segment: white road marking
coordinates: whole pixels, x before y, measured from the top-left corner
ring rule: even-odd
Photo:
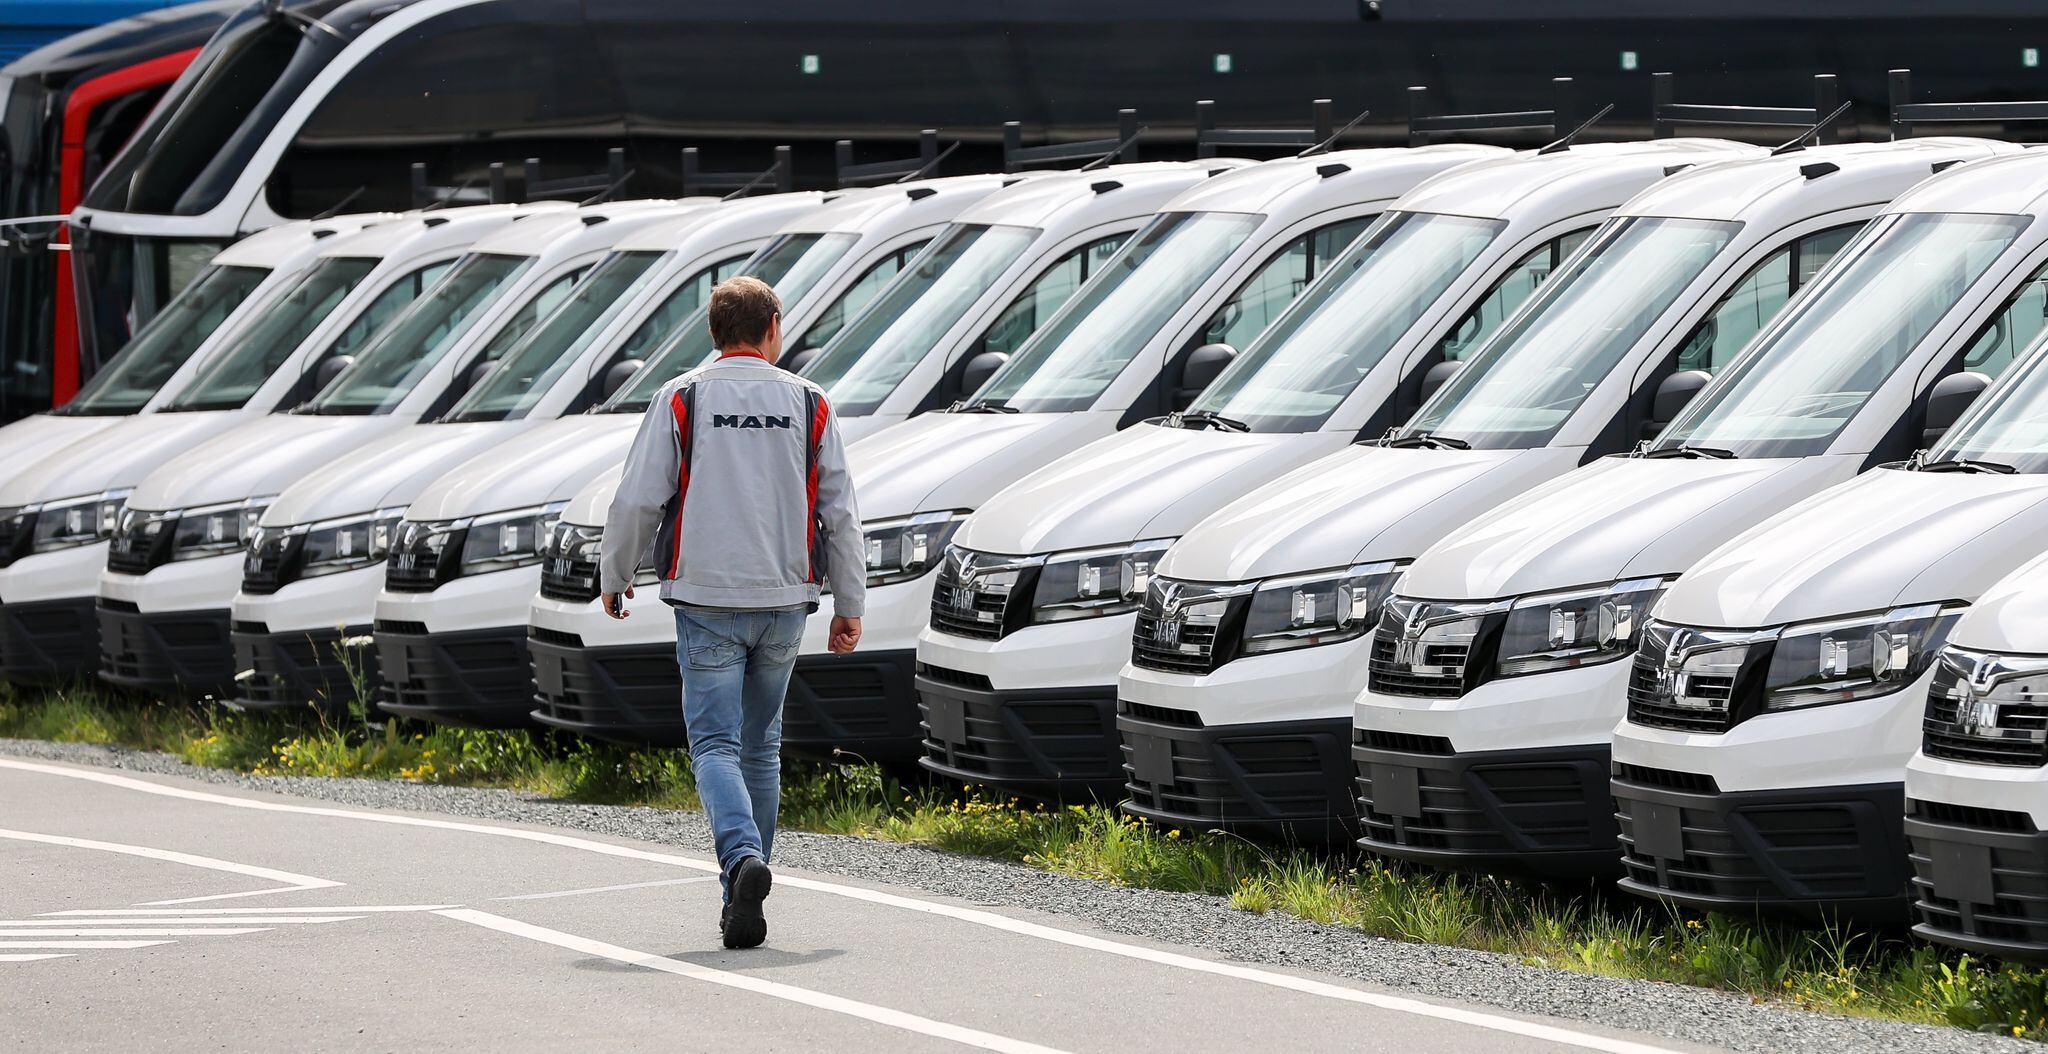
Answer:
[[[241,908],[199,908],[178,910],[177,915],[265,915],[271,913],[304,913],[320,911],[332,911],[357,916],[367,913],[400,912],[432,912],[462,906],[449,904],[421,905],[317,907],[310,906]],[[140,909],[72,909],[40,914],[40,918],[83,916],[155,916],[166,914],[160,910]]]
[[[85,928],[69,930],[0,929],[0,937],[87,937],[114,936],[135,937],[236,935],[265,932],[266,928],[201,928],[122,927],[101,929]]]
[[[975,909],[816,880],[777,875],[776,884],[935,915],[988,928],[1199,973],[1223,976],[1299,993],[1472,1026],[1530,1039],[1614,1054],[1676,1054],[1675,1048],[1581,1031],[1562,1026],[1400,996],[1357,990],[1336,984],[1105,939]],[[106,784],[151,794],[246,809],[465,832],[535,842],[615,857],[663,863],[717,874],[716,862],[622,846],[554,832],[235,797],[150,782],[116,774],[0,757],[0,767]]]
[[[0,928],[76,926],[182,925],[217,926],[238,921],[215,915],[200,917],[165,917],[143,916],[53,919],[48,917],[25,920],[0,920]],[[265,925],[313,925],[355,920],[365,917],[360,915],[350,916],[343,915],[311,917],[267,916],[247,921],[259,921]]]
[[[38,953],[36,954],[8,954],[0,955],[0,962],[26,962],[75,957],[75,953]]]
[[[174,943],[170,941],[160,940],[52,940],[48,941],[0,941],[0,950],[15,949],[134,949]]]
[[[1009,1054],[1059,1054],[1057,1049],[1001,1036],[839,996],[638,951],[472,909],[450,909],[436,914],[504,933],[582,953],[791,1002],[969,1046]]]
[[[0,839],[34,842],[134,856],[285,883],[283,887],[247,893],[238,893],[155,902],[154,906],[282,892],[339,887],[342,883],[278,870],[164,849],[4,829],[0,829]]]
[[[718,880],[716,875],[664,880],[617,885],[491,898],[494,901],[513,901],[547,899],[587,894],[709,882]]]

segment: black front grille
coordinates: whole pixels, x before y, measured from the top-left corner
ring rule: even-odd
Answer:
[[[2028,674],[2039,668],[2039,660],[2010,658],[1952,647],[1945,650],[1936,665],[1923,720],[1923,750],[1931,757],[1977,764],[2035,767],[2048,765],[2048,696],[2035,697]]]
[[[377,633],[384,633],[417,636],[424,636],[429,632],[425,623],[420,621],[381,619],[374,620],[373,631]]]
[[[305,531],[274,528],[259,528],[252,535],[244,560],[242,591],[260,595],[270,594],[297,579],[305,536]]]
[[[1141,668],[1196,675],[1209,673],[1235,658],[1250,597],[1250,586],[1217,586],[1156,578],[1151,579],[1136,618],[1132,639],[1132,664]]]
[[[110,543],[107,562],[108,569],[119,573],[143,575],[171,560],[176,533],[177,514],[173,512],[148,512],[128,508],[122,513]]]
[[[1348,720],[1287,723],[1284,727],[1245,725],[1200,731],[1170,731],[1148,716],[1132,714],[1120,724],[1122,769],[1127,811],[1158,821],[1196,828],[1242,828],[1294,839],[1319,841],[1349,836],[1355,815],[1349,800],[1349,764],[1346,748]]]
[[[29,554],[32,549],[34,524],[37,517],[36,512],[15,508],[0,509],[0,567],[4,567]]]
[[[1353,733],[1353,744],[1373,750],[1435,756],[1450,756],[1455,753],[1452,743],[1447,737],[1395,732],[1376,729],[1355,729]]]
[[[2041,834],[2026,813],[1908,799],[1906,830],[1909,842],[1914,909],[1923,934],[1964,947],[2037,959],[2048,953],[2048,837]]]
[[[1387,600],[1373,636],[1368,662],[1368,682],[1371,692],[1385,695],[1424,698],[1459,698],[1489,677],[1495,645],[1506,611],[1498,604],[1450,603],[1395,596]]]
[[[934,586],[930,622],[932,629],[955,636],[973,639],[998,640],[1020,625],[1029,612],[1030,597],[1037,581],[1037,567],[1032,562],[950,548],[940,563]]]
[[[1767,668],[1772,649],[1770,641],[1748,631],[1704,630],[1653,621],[1644,628],[1631,667],[1627,690],[1628,719],[1634,724],[1677,731],[1716,734],[1726,731],[1757,710],[1751,700],[1760,694],[1762,673]]]
[[[2036,829],[2028,813],[1960,805],[1946,802],[1909,799],[1907,804],[1910,817],[1944,825],[1998,832],[2021,833],[2034,833]]]
[[[1120,701],[1119,706],[1121,713],[1139,720],[1182,728],[1202,728],[1204,723],[1198,712],[1127,701]]]
[[[918,664],[916,671],[917,675],[942,683],[982,691],[992,691],[993,687],[989,678],[984,675],[924,664]]]
[[[528,637],[530,641],[570,648],[581,648],[583,644],[580,635],[545,627],[528,626]]]
[[[386,562],[385,587],[395,592],[429,593],[455,577],[467,532],[454,522],[427,523],[405,520],[397,528]]]
[[[599,559],[603,528],[557,522],[542,543],[540,594],[546,598],[573,603],[583,603],[597,599],[601,591]]]
[[[1660,769],[1626,763],[1615,763],[1612,770],[1615,778],[1629,782],[1648,786],[1699,794],[1719,794],[1718,784],[1712,776],[1707,775]]]

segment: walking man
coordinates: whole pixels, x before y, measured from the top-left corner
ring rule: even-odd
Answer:
[[[828,577],[834,610],[827,647],[835,653],[851,652],[860,640],[866,549],[835,417],[821,388],[774,366],[781,353],[780,301],[767,283],[739,276],[715,286],[708,307],[709,330],[720,357],[666,385],[651,404],[632,445],[603,533],[601,603],[612,618],[629,617],[622,604],[651,545],[662,599],[674,608],[685,717],[698,792],[713,829],[725,897],[719,924],[726,948],[755,948],[767,937],[763,902],[771,889],[770,859],[780,794],[780,737],[784,696],[808,613],[815,611]]]

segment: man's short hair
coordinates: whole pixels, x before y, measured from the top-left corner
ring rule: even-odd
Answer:
[[[721,349],[742,345],[757,345],[764,339],[774,318],[781,310],[780,299],[767,283],[750,276],[737,276],[719,283],[712,291],[707,311],[709,327],[714,345]]]

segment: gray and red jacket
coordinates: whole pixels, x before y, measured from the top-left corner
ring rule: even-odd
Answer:
[[[602,535],[601,590],[622,594],[651,547],[665,602],[724,608],[816,607],[829,569],[835,614],[857,618],[863,611],[866,564],[860,521],[835,417],[822,389],[749,353],[720,358],[667,384],[652,401],[635,438]]]

